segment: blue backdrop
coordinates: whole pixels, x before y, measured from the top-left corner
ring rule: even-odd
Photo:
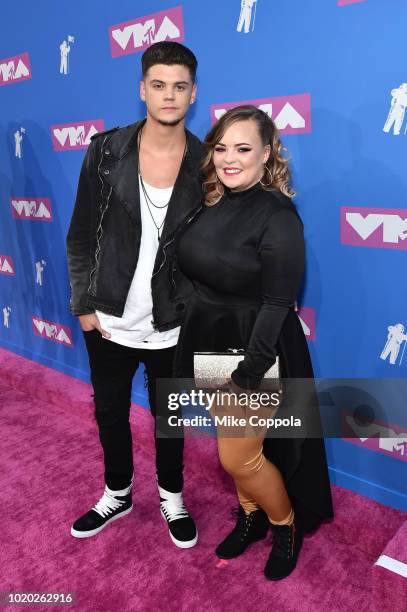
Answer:
[[[69,291],[65,250],[65,238],[73,206],[80,167],[89,138],[94,131],[131,123],[146,113],[138,97],[141,52],[150,44],[160,39],[179,40],[192,48],[199,60],[198,77],[199,97],[188,118],[188,128],[202,138],[215,118],[232,103],[255,101],[275,119],[292,159],[298,207],[305,223],[308,265],[300,312],[318,377],[401,378],[407,374],[407,290],[404,271],[407,250],[406,145],[407,71],[403,51],[407,6],[404,0],[229,0],[223,3],[216,0],[124,0],[115,4],[74,0],[65,4],[4,1],[0,26],[0,346],[79,378],[88,379],[87,357],[77,321],[68,311]],[[346,486],[395,507],[407,509],[407,433],[392,448],[368,447],[343,440],[326,440],[332,482]],[[146,404],[140,371],[134,384],[134,400]]]

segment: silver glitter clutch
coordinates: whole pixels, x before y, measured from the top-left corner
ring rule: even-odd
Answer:
[[[244,358],[245,354],[243,349],[229,349],[225,352],[194,352],[194,373],[195,383],[197,387],[206,388],[219,388],[231,379],[231,373],[236,369],[239,362]],[[282,392],[282,387],[279,357],[277,356],[275,362],[265,374],[259,390]]]

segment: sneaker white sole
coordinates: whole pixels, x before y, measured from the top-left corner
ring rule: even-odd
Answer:
[[[112,522],[116,520],[125,516],[131,512],[133,508],[133,504],[132,506],[120,513],[114,516],[104,523],[103,525],[96,529],[88,531],[78,531],[71,527],[71,536],[78,538],[86,538],[91,537],[99,533],[108,525]]]
[[[198,540],[198,530],[196,530],[196,536],[192,540],[186,541],[181,541],[175,538],[169,529],[168,530],[169,534],[172,541],[177,547],[185,549],[191,548],[196,545],[196,544]],[[168,523],[162,510],[160,508],[161,515],[168,526]]]

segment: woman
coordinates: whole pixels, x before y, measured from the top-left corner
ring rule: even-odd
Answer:
[[[175,376],[193,378],[193,353],[201,351],[221,352],[231,348],[244,348],[245,356],[231,376],[231,390],[240,392],[259,388],[264,374],[279,356],[283,377],[311,379],[313,373],[304,333],[294,307],[304,271],[304,244],[302,223],[291,200],[294,194],[289,184],[290,176],[287,162],[282,156],[282,145],[275,125],[263,111],[249,105],[230,109],[212,128],[205,140],[207,154],[203,164],[205,203],[201,212],[188,223],[179,240],[178,249],[178,266],[193,282],[194,292],[187,308],[175,359]],[[218,430],[218,447],[221,464],[234,480],[239,501],[237,525],[215,551],[219,557],[228,559],[241,555],[252,542],[264,538],[270,525],[273,533],[273,545],[264,570],[267,578],[277,580],[289,575],[295,567],[304,533],[315,529],[323,519],[334,516],[323,439],[267,438],[263,435],[238,438],[220,436]],[[310,402],[309,411],[316,410],[315,403]]]

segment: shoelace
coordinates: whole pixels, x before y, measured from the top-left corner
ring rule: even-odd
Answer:
[[[181,503],[171,500],[164,500],[160,502],[160,506],[163,512],[165,517],[168,522],[188,517],[189,515],[182,501]]]
[[[290,526],[289,525],[275,526],[272,527],[273,537],[273,551],[280,556],[287,556],[288,559],[294,555],[294,540],[295,526],[294,524]]]
[[[240,538],[242,542],[247,536],[252,523],[254,513],[253,512],[248,515],[238,507],[232,510],[232,516],[237,519],[237,523],[234,529],[235,530],[242,533]]]
[[[103,517],[103,518],[120,507],[126,502],[124,500],[120,500],[112,496],[107,492],[105,491],[102,497],[96,504],[92,509],[96,511],[99,515]]]

